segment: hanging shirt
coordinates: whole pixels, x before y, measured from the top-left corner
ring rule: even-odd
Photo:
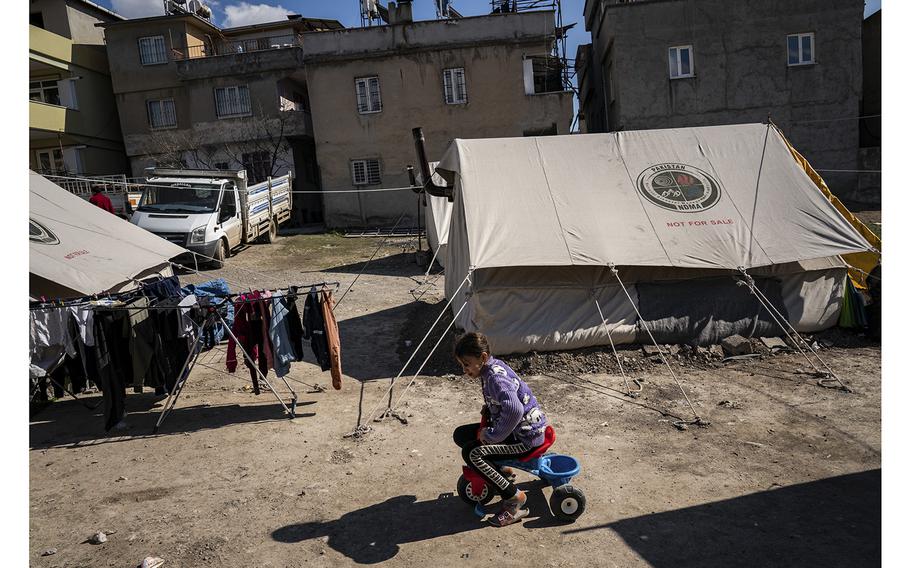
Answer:
[[[322,310],[328,346],[331,372],[333,386],[336,390],[340,390],[342,382],[341,359],[341,349],[340,336],[337,323],[333,311],[334,303],[331,290],[322,290]]]
[[[178,337],[194,337],[194,332],[196,326],[191,317],[190,314],[192,306],[198,305],[198,301],[195,295],[191,294],[182,299],[177,306],[180,308],[180,316],[178,326]]]
[[[254,394],[260,394],[257,370],[257,359],[259,372],[264,376],[274,364],[273,359],[271,342],[269,338],[269,326],[270,320],[268,307],[259,292],[254,291],[250,294],[241,295],[235,303],[235,320],[231,330],[244,351],[250,356],[244,360],[250,372]],[[226,363],[228,371],[232,373],[236,371],[237,365],[237,344],[232,337],[229,341]]]
[[[326,325],[320,299],[318,293],[313,289],[309,293],[305,302],[303,320],[303,338],[310,341],[310,346],[317,361],[322,371],[330,370],[331,365],[327,335],[325,329]]]
[[[82,343],[87,347],[92,347],[95,345],[94,332],[94,312],[90,306],[74,306],[69,308],[71,314],[77,327]]]
[[[272,297],[272,312],[269,330],[269,337],[271,341],[273,350],[273,368],[277,377],[282,377],[288,374],[290,370],[290,363],[296,360],[296,355],[290,333],[289,325],[291,317],[288,306],[289,298],[285,297],[282,292],[276,292]]]

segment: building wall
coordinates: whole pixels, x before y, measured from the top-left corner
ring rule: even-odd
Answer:
[[[607,103],[607,130],[628,130],[755,122],[771,119],[780,126],[792,143],[819,169],[856,169],[859,132],[857,120],[827,121],[831,118],[858,117],[862,83],[861,25],[863,13],[863,0],[765,0],[758,2],[719,0],[674,0],[616,4],[608,1],[597,6],[589,0],[587,19],[594,41],[594,56],[603,69],[612,64],[615,101]],[[795,67],[787,66],[787,34],[814,31],[817,64]],[[679,45],[692,45],[695,77],[683,79],[669,79],[668,48]],[[855,175],[830,173],[825,178],[835,191],[846,192],[855,184]]]
[[[881,115],[882,45],[882,30],[881,9],[864,20],[862,31],[863,75],[862,116],[868,116]],[[875,147],[881,145],[881,116],[864,120],[860,123],[861,129],[861,147]]]
[[[106,52],[101,42],[100,29],[94,27],[96,23],[114,21],[114,16],[75,0],[38,0],[30,3],[30,11],[42,11],[45,28],[29,27],[30,80],[57,80],[61,96],[61,105],[31,101],[30,106],[29,164],[32,169],[39,169],[36,153],[42,150],[63,150],[67,168],[72,173],[103,175],[127,172],[127,166],[117,114],[111,111],[115,106]],[[72,92],[75,97],[63,96],[63,92]]]
[[[546,21],[552,26],[552,13],[534,17],[536,37],[524,37],[507,27],[515,22],[506,16],[459,20],[456,25],[434,22],[327,33],[305,35],[304,48],[308,85],[327,226],[343,227],[391,225],[404,213],[403,225],[416,225],[416,197],[411,191],[331,194],[333,190],[354,189],[351,170],[352,159],[374,158],[380,160],[381,184],[363,187],[408,187],[407,165],[418,167],[411,129],[422,126],[426,138],[428,159],[437,161],[454,138],[511,137],[555,127],[558,134],[568,134],[573,117],[572,92],[525,95],[523,56],[547,54]],[[379,76],[383,111],[370,114],[358,113],[355,89],[356,77]],[[444,102],[443,69],[464,67],[468,104],[450,105]],[[395,49],[374,50],[366,55],[376,43]],[[336,57],[346,52],[354,54],[350,60]],[[472,43],[482,33],[487,39]],[[476,24],[480,32],[469,27]]]

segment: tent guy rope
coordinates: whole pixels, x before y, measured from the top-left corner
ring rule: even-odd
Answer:
[[[692,424],[706,427],[709,423],[705,421],[699,416],[676,374],[665,357],[663,350],[658,344],[650,329],[628,291],[625,285],[619,276],[618,270],[613,263],[609,263],[609,268],[619,284],[636,313],[640,322],[648,334],[659,353],[661,359],[670,372],[672,377],[680,391],[683,395],[695,419],[688,422],[680,421],[673,424],[678,427],[684,424]]]
[[[591,294],[603,325],[607,333],[611,348],[618,364],[621,374],[625,384],[628,396],[633,398],[643,391],[643,385],[636,379],[632,379],[638,388],[636,391],[632,391],[626,374],[623,367],[621,358],[617,351],[612,337],[612,333],[608,326],[599,302],[594,294],[592,289]]]

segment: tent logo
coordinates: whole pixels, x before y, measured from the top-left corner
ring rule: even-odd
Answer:
[[[719,201],[721,194],[719,185],[714,178],[702,170],[690,165],[674,163],[665,163],[652,166],[641,172],[638,178],[638,191],[650,202],[664,209],[680,212],[699,212],[711,208]]]
[[[49,245],[56,245],[60,243],[59,239],[47,228],[33,219],[30,219],[29,240],[32,242]]]

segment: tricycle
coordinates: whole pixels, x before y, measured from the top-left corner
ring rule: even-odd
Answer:
[[[585,497],[582,491],[569,483],[580,471],[580,464],[575,458],[565,455],[545,452],[555,441],[555,432],[551,426],[547,426],[545,433],[545,442],[529,455],[522,459],[497,461],[495,465],[509,467],[527,472],[547,482],[553,489],[549,502],[552,514],[565,522],[574,522],[585,510]],[[457,488],[458,495],[468,504],[473,506],[475,514],[483,518],[488,512],[484,506],[494,497],[494,492],[483,477],[469,466],[462,466],[463,472],[458,481]]]

